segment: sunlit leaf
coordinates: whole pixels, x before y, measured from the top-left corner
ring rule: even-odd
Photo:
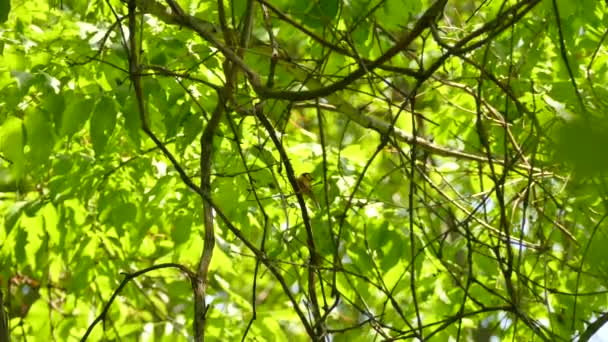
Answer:
[[[61,117],[59,133],[62,136],[70,137],[83,128],[84,124],[89,118],[93,109],[94,101],[90,99],[74,96],[67,104],[66,108]]]
[[[108,141],[114,130],[116,123],[116,119],[117,113],[114,102],[111,98],[104,96],[96,103],[94,111],[90,121],[90,132],[94,151],[95,149],[95,154],[98,156],[103,154]]]
[[[9,117],[0,128],[0,150],[3,154],[11,163],[11,171],[17,180],[23,177],[25,159],[24,150],[24,134],[23,121],[15,117]]]
[[[26,116],[24,122],[27,138],[27,144],[29,147],[28,157],[35,166],[49,164],[48,159],[52,151],[54,143],[54,138],[52,125],[48,117],[40,111],[29,111]]]

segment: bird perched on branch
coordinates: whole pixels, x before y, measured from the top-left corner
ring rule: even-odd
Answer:
[[[311,173],[306,172],[302,174],[297,178],[297,183],[299,192],[305,197],[309,197],[314,203],[316,208],[320,207],[318,202],[315,197],[312,186],[313,187],[312,183],[313,179]]]

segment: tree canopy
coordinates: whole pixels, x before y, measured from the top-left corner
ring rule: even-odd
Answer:
[[[0,0],[0,307],[13,340],[288,341],[452,340],[587,341],[608,321],[608,187],[607,180],[608,112],[608,2],[592,0],[422,0],[337,1],[239,0],[215,1],[173,0],[38,1]]]

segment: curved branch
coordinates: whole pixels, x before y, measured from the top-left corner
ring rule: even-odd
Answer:
[[[104,320],[113,302],[125,286],[133,279],[139,276],[152,271],[165,268],[176,268],[186,275],[192,282],[196,277],[195,273],[186,267],[180,264],[170,263],[166,263],[153,266],[137,271],[133,273],[125,273],[125,278],[121,282],[117,289],[114,292],[111,297],[105,305],[102,311],[94,320],[89,326],[87,330],[81,339],[81,341],[86,341],[95,326],[100,322]]]

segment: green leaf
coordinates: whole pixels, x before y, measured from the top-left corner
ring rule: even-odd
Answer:
[[[184,132],[182,139],[180,139],[179,146],[180,150],[184,149],[191,144],[194,140],[202,131],[203,124],[200,115],[196,114],[192,114],[190,113],[184,118],[183,123],[183,128]]]
[[[171,236],[174,243],[176,247],[185,243],[189,240],[192,228],[193,219],[191,215],[182,215],[184,214],[178,216],[178,217],[174,219],[174,225],[171,230]]]
[[[75,263],[79,267],[75,267],[70,280],[67,284],[67,288],[70,292],[78,294],[85,289],[91,284],[90,280],[93,275],[94,270],[95,266],[90,255],[81,255],[79,252],[83,249],[79,249]]]
[[[38,212],[44,205],[45,204],[43,198],[39,198],[32,201],[28,202],[24,209],[25,214],[29,217],[35,217]]]
[[[324,1],[319,1],[318,6],[321,14],[321,18],[324,23],[328,23],[332,21],[338,13],[340,2],[339,0],[322,0]]]
[[[339,0],[321,0],[323,1],[301,2],[304,6],[298,6],[303,10],[305,5],[309,8],[306,15],[301,18],[305,24],[311,27],[321,27],[330,24],[333,20],[338,12],[339,6]]]
[[[28,203],[27,201],[19,201],[21,202],[16,202],[5,212],[4,225],[7,235],[16,224],[21,216],[22,212],[23,212],[24,208]]]
[[[136,146],[139,147],[141,140],[141,121],[139,115],[136,99],[131,95],[127,100],[121,111],[123,113],[125,120],[125,125],[128,135]]]
[[[404,240],[402,235],[397,232],[393,229],[389,229],[388,227],[383,227],[380,231],[376,231],[375,234],[380,235],[385,235],[387,239],[386,244],[380,248],[383,256],[380,260],[380,265],[381,269],[387,272],[393,268],[403,257],[405,255],[409,254],[409,242]]]
[[[384,3],[384,15],[380,17],[382,21],[383,26],[390,30],[400,31],[406,27],[411,17],[416,14],[421,10],[420,1],[398,0],[386,0]]]
[[[0,0],[0,24],[1,24],[7,21],[11,9],[10,0]]]
[[[228,216],[238,210],[242,210],[242,208],[234,205],[235,201],[237,201],[240,196],[236,196],[232,193],[230,189],[235,189],[235,179],[229,178],[218,178],[213,182],[212,187],[215,191],[216,204],[225,210],[225,212]]]
[[[23,260],[23,261],[27,260],[27,257],[26,248],[28,236],[27,231],[24,227],[19,227],[17,230],[17,235],[15,239],[14,254],[15,258],[18,260]],[[15,221],[13,222],[16,222],[16,218]]]
[[[138,209],[136,205],[132,203],[127,202],[119,205],[116,205],[112,211],[113,220],[115,225],[121,226],[125,224],[130,223],[134,223],[137,216]]]
[[[43,109],[49,114],[52,119],[53,123],[55,127],[55,132],[59,134],[59,129],[61,124],[61,120],[65,109],[65,98],[69,93],[60,93],[62,94],[49,93],[43,100],[41,104],[42,109]]]
[[[12,163],[11,168],[12,173],[17,179],[21,179],[23,175],[25,158],[24,155],[24,143],[23,124],[22,120],[11,116],[4,123],[0,129],[0,150],[5,158],[6,158]]]
[[[48,164],[49,160],[48,159],[52,151],[54,142],[54,138],[52,125],[47,116],[41,112],[36,110],[31,110],[26,114],[25,121],[25,125],[27,137],[27,144],[29,147],[28,158],[34,166]]]
[[[596,175],[608,171],[608,160],[604,156],[603,149],[608,143],[608,127],[603,120],[596,119],[590,120],[577,119],[562,125],[559,136],[556,153],[556,157],[561,161],[567,162],[583,175]]]
[[[254,145],[250,150],[251,154],[260,160],[266,165],[271,167],[275,165],[278,165],[278,162],[274,156],[271,151],[262,146],[258,145]]]
[[[80,99],[76,98],[70,98],[71,102],[68,104],[66,109],[61,118],[60,136],[66,136],[70,138],[82,128],[91,115],[91,111],[94,104],[93,100],[89,98]]]
[[[0,192],[16,192],[25,193],[33,190],[34,187],[30,179],[27,178],[19,179],[15,176],[13,171],[8,167],[0,167]]]
[[[113,132],[116,125],[116,119],[117,113],[113,99],[107,96],[103,96],[96,104],[94,112],[90,121],[90,129],[91,139],[96,156],[98,157],[103,154],[108,141]]]

